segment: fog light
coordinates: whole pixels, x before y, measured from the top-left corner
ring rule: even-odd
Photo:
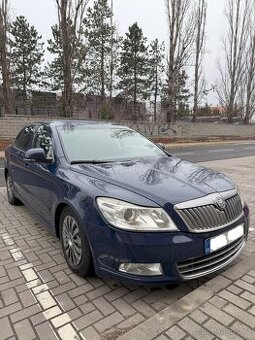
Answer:
[[[122,272],[140,276],[158,276],[163,275],[163,272],[162,267],[160,263],[149,264],[133,263],[124,263],[119,266],[119,271]]]

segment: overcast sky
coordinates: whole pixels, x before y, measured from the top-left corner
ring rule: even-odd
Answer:
[[[137,21],[139,25],[143,28],[144,34],[151,40],[157,38],[161,40],[167,40],[167,27],[164,0],[114,0],[114,6],[115,20],[119,29],[120,34],[124,34],[130,25]],[[226,21],[224,17],[224,0],[208,0],[207,44],[207,52],[204,64],[206,78],[209,86],[217,81],[217,69],[216,64],[217,60],[220,56],[221,45],[220,41],[221,37],[224,33],[226,25]],[[51,37],[51,32],[50,28],[56,21],[56,9],[55,0],[10,0],[11,4],[11,16],[13,20],[18,15],[24,15],[30,23],[34,25],[45,41]],[[209,95],[209,104],[215,102],[214,94]]]

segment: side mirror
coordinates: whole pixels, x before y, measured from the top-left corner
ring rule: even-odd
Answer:
[[[157,143],[157,146],[163,150],[165,151],[166,149],[165,145],[161,143]]]
[[[28,161],[36,162],[41,163],[48,163],[51,161],[46,158],[45,151],[41,148],[34,148],[26,151],[25,155],[25,159]]]

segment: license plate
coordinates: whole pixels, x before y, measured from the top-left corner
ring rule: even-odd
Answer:
[[[212,238],[205,240],[205,254],[209,254],[219,250],[221,249],[244,236],[244,225],[240,225],[222,234]]]

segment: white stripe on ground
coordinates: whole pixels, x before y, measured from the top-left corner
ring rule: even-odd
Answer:
[[[255,149],[255,146],[252,146],[248,147],[244,147],[245,150],[251,150]]]
[[[208,150],[209,153],[219,153],[224,152],[235,151],[235,149],[231,148],[227,149],[218,149]]]
[[[185,152],[181,153],[174,153],[174,154],[179,156],[188,155],[193,155],[196,153],[194,152]]]

